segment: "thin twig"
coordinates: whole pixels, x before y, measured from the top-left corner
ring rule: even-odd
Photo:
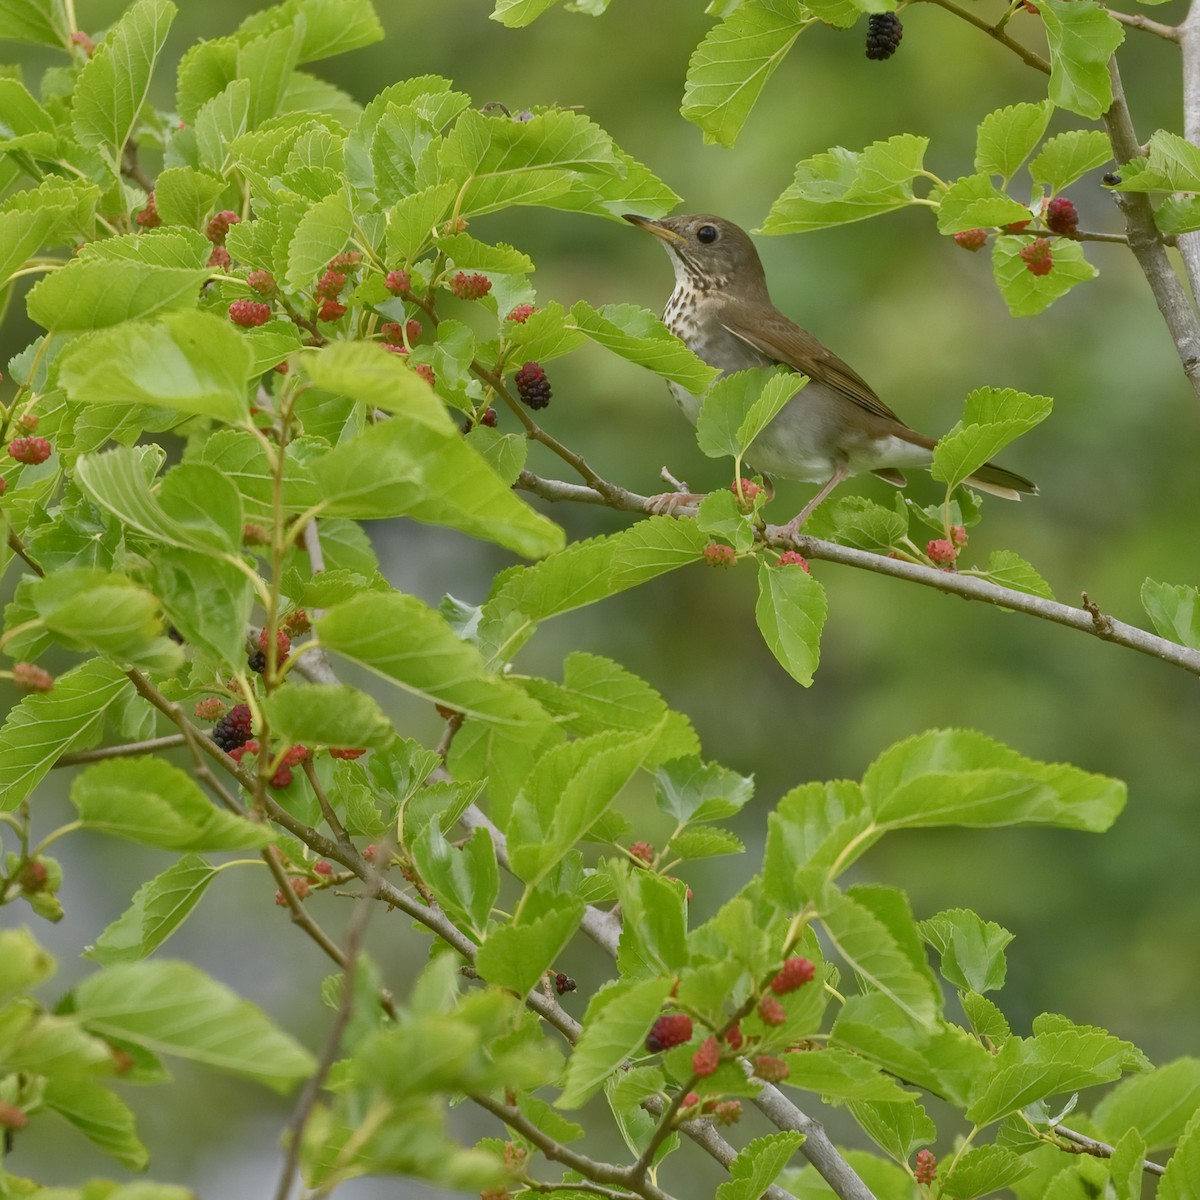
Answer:
[[[349,835],[333,808],[316,772],[311,755],[303,760],[303,769],[317,799],[326,822],[342,847],[353,849],[353,844]]]
[[[182,734],[173,734],[132,743],[80,751],[63,755],[53,764],[53,768],[58,768],[86,764],[116,758],[135,756],[164,750],[177,748],[186,744],[186,737]]]
[[[291,879],[274,854],[272,846],[261,850],[261,857],[270,870],[277,884],[280,895],[290,912],[293,923],[307,934],[322,951],[342,970],[346,970],[346,962],[342,950],[332,938],[324,931],[307,910],[293,889]]]
[[[1125,217],[1130,246],[1149,283],[1156,302],[1175,344],[1184,371],[1196,396],[1200,399],[1200,319],[1168,257],[1158,231],[1150,198],[1145,193],[1117,191],[1113,192]],[[1114,102],[1103,116],[1116,161],[1121,164],[1146,155],[1136,135],[1125,97],[1115,57],[1109,63]],[[1190,50],[1190,44],[1185,36],[1184,47]],[[1200,281],[1193,276],[1193,287]]]
[[[1080,631],[1179,667],[1200,676],[1200,653],[1110,617],[1098,624],[1087,610],[1011,589],[964,573],[947,572],[920,564],[887,557],[803,535],[790,542],[782,536],[782,526],[767,526],[762,535],[762,543],[780,549],[798,548],[806,558],[835,562],[902,579],[950,594],[1020,612]],[[550,500],[603,504],[626,511],[644,512],[648,498],[631,493],[618,502],[607,502],[594,491],[577,484],[539,478],[523,473],[516,485]]]
[[[1141,14],[1130,14],[1109,8],[1105,10],[1110,16],[1121,24],[1147,32],[1170,41],[1181,42],[1180,28],[1149,19]]]
[[[951,0],[927,0],[934,3],[979,29],[1016,54],[1026,63],[1045,74],[1049,74],[1051,69],[1049,62],[1008,35],[1002,25],[993,25],[969,11],[960,7]]]
[[[1111,1158],[1115,1152],[1114,1147],[1061,1125],[1054,1125],[1054,1132],[1061,1137],[1080,1146],[1085,1153],[1100,1158]],[[1150,1160],[1143,1160],[1143,1172],[1160,1176],[1165,1174],[1166,1167]]]
[[[1200,144],[1200,0],[1193,0],[1187,16],[1180,26],[1181,67],[1183,96],[1183,130],[1185,138],[1194,145]],[[1178,235],[1177,240],[1194,297],[1200,294],[1200,231]]]

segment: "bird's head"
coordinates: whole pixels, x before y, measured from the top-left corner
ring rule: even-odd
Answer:
[[[698,290],[727,289],[732,284],[740,289],[766,290],[765,276],[757,250],[747,233],[732,222],[710,214],[686,214],[656,220],[626,213],[624,219],[658,238],[672,259],[678,283],[687,283]]]

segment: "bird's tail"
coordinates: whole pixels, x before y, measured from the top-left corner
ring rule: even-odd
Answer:
[[[982,491],[1002,498],[1019,501],[1022,493],[1034,495],[1038,493],[1038,488],[1033,482],[1018,474],[988,461],[973,474],[966,479],[965,483]]]

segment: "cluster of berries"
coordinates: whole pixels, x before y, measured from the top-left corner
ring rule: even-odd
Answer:
[[[1074,240],[1078,239],[1078,212],[1073,202],[1068,197],[1056,197],[1044,205],[1042,218],[1048,231],[1061,237]],[[1054,263],[1052,242],[1048,238],[1038,237],[1020,248],[1019,255],[1031,273],[1039,277],[1049,274]],[[954,233],[954,240],[961,247],[973,252],[982,248],[988,240],[988,231],[982,228],[974,228]],[[1011,223],[1002,227],[1005,233],[1020,233],[1032,223],[1026,220]]]
[[[870,14],[868,21],[868,30],[866,40],[866,58],[875,61],[882,61],[890,58],[898,48],[903,36],[903,28],[899,17],[893,12]]]

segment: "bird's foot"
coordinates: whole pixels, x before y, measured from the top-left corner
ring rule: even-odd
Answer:
[[[676,517],[695,514],[701,501],[705,499],[705,494],[686,491],[677,491],[654,495],[647,498],[644,510],[653,515],[667,515]]]
[[[704,493],[694,493],[690,491],[686,482],[677,479],[665,465],[660,472],[661,478],[675,489],[671,492],[661,493],[648,497],[645,509],[652,515],[668,515],[673,516],[694,515],[696,508],[705,497]]]

